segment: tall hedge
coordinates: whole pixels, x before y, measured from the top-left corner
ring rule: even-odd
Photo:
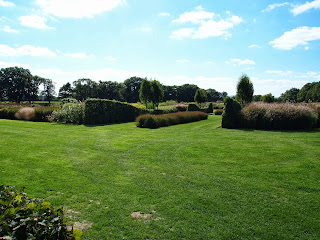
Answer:
[[[140,109],[128,104],[121,102],[113,100],[99,99],[89,99],[85,102],[84,119],[84,124],[88,124],[92,125],[99,124],[115,123],[122,122],[134,122],[137,116],[138,116],[146,111]]]
[[[222,127],[224,128],[228,128],[232,129],[235,128],[239,128],[241,125],[241,107],[239,103],[231,98],[227,97],[225,100],[224,106],[224,110],[222,114]]]

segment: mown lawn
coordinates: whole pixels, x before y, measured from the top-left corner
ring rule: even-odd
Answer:
[[[84,223],[92,227],[84,232],[83,239],[320,239],[320,129],[308,132],[300,131],[295,132],[232,130],[219,128],[222,116],[210,116],[208,120],[152,130],[138,128],[132,123],[98,126],[81,126],[4,120],[0,120],[0,184],[13,185],[17,187],[26,186],[26,191],[29,197],[42,197],[57,207],[63,205],[72,221]],[[137,211],[135,217],[130,215]]]

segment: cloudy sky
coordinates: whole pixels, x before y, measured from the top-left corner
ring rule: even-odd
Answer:
[[[271,93],[276,96],[293,87],[301,88],[307,82],[320,81],[320,0],[297,0],[288,2],[276,0],[227,0],[223,1],[201,0],[49,0],[0,0],[0,67],[21,66],[30,69],[32,74],[52,79],[56,84],[57,91],[62,84],[84,78],[95,80],[122,82],[132,76],[154,78],[166,85],[181,85],[185,83],[197,84],[201,88],[213,88],[219,91],[226,91],[230,95],[235,94],[237,80],[242,73],[246,73],[252,80],[257,95]]]

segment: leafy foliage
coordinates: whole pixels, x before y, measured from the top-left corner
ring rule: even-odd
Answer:
[[[320,102],[320,82],[311,82],[313,83],[308,83],[303,86],[297,95],[297,100],[300,102],[310,102],[308,101],[316,102]]]
[[[252,101],[254,89],[253,90],[253,85],[250,79],[247,75],[243,74],[244,75],[240,76],[239,81],[237,85],[237,90],[236,99],[240,102],[241,106],[244,106]]]
[[[297,102],[298,99],[297,98],[299,91],[299,89],[295,88],[290,88],[292,89],[288,90],[282,94],[280,95],[279,100],[279,101],[284,102],[288,102],[286,101],[293,102]]]
[[[268,94],[267,94],[263,96],[262,95],[261,101],[268,103],[271,103],[275,101],[274,96],[270,93]]]
[[[201,109],[195,104],[189,104],[187,110],[188,111],[201,111]]]
[[[66,123],[81,124],[83,123],[84,109],[84,104],[82,103],[66,103],[65,105],[64,103],[62,110],[56,111],[53,112],[51,116],[51,121],[62,123]]]
[[[163,90],[161,85],[157,80],[153,80],[151,83],[151,88],[152,92],[151,97],[151,101],[155,107],[156,105],[157,109],[159,104],[162,100],[164,95]]]
[[[79,235],[75,236],[72,231],[68,230],[65,218],[64,219],[63,209],[61,208],[56,209],[47,202],[45,202],[41,199],[37,198],[33,199],[28,198],[23,188],[19,191],[15,190],[13,186],[8,186],[0,185],[0,235],[1,239],[44,239],[53,240],[80,239],[81,233],[76,231]]]
[[[236,101],[235,101],[231,98],[227,97],[225,100],[224,106],[224,110],[222,114],[222,127],[225,128],[237,128],[240,126],[241,122],[241,113],[240,115],[241,108],[240,104]]]
[[[179,113],[175,113],[160,115],[154,115],[148,114],[139,116],[136,120],[136,123],[137,127],[146,128],[156,128],[174,125],[204,120],[208,118],[208,114],[201,112],[177,112]]]
[[[127,122],[134,121],[136,117],[140,115],[141,113],[145,113],[145,111],[139,108],[137,108],[129,104],[116,101],[112,100],[98,99],[88,99],[85,103],[84,120],[84,124],[102,124],[122,122]]]
[[[145,104],[147,110],[147,108],[148,102],[151,101],[152,95],[152,93],[151,82],[146,79],[143,79],[141,83],[141,86],[139,96],[141,102]]]
[[[203,103],[207,101],[207,94],[205,90],[203,89],[197,89],[196,93],[195,94],[194,99],[201,107],[201,103]]]

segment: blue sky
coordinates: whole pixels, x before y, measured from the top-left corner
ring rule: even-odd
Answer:
[[[72,82],[80,78],[89,78],[96,80],[121,82],[132,76],[146,77],[158,80],[165,85],[181,85],[187,83],[197,84],[201,88],[213,88],[219,91],[225,91],[232,96],[236,91],[236,84],[240,75],[245,72],[252,80],[257,95],[271,93],[276,96],[293,87],[301,88],[307,82],[320,81],[320,0],[275,1],[277,0],[228,0],[222,1],[202,0],[87,0],[0,0],[0,67],[21,66],[30,69],[32,74],[52,79],[56,85],[56,92],[65,82]]]

